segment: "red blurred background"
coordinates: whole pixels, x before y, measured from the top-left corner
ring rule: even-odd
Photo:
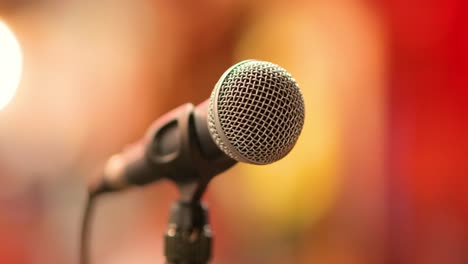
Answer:
[[[84,204],[86,182],[98,171],[109,156],[140,137],[151,122],[165,112],[185,102],[198,103],[207,98],[220,75],[235,62],[250,58],[272,61],[288,69],[300,84],[306,103],[306,121],[302,136],[292,153],[280,162],[267,166],[240,165],[213,180],[205,199],[210,209],[215,236],[214,263],[301,263],[358,264],[367,263],[468,264],[468,51],[467,4],[461,0],[408,1],[398,0],[368,1],[283,0],[265,1],[229,0],[169,1],[165,0],[109,1],[1,0],[0,17],[15,34],[23,53],[22,79],[15,97],[0,113],[0,263],[75,263],[77,258],[79,223]],[[99,201],[93,232],[93,259],[95,263],[163,263],[162,242],[170,204],[177,198],[177,191],[170,182],[161,182],[148,187],[105,197]]]

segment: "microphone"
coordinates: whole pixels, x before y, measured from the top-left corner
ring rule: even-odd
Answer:
[[[304,123],[304,103],[302,94],[294,78],[283,68],[273,63],[256,60],[247,60],[238,63],[231,67],[224,73],[216,84],[209,99],[195,107],[193,104],[187,103],[171,111],[154,122],[148,130],[144,138],[108,160],[101,178],[89,186],[90,194],[97,194],[121,190],[132,185],[144,185],[163,178],[170,179],[180,186],[195,181],[206,181],[240,162],[261,165],[272,163],[286,156],[296,143]]]

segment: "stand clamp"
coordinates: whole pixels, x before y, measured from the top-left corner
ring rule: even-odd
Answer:
[[[166,258],[168,264],[207,264],[211,257],[212,239],[212,235],[211,228],[207,220],[207,209],[199,202],[187,202],[179,201],[174,203],[172,207],[168,226],[165,235],[165,246],[164,251]]]

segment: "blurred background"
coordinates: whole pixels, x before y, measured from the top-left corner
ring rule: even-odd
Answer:
[[[306,121],[302,136],[291,154],[281,161],[269,166],[239,165],[213,180],[205,197],[215,235],[213,263],[236,264],[273,263],[377,264],[382,263],[439,264],[467,264],[468,260],[468,31],[467,3],[461,0],[410,1],[406,0],[288,0],[200,0],[196,1],[142,0],[129,1],[101,0],[0,0],[0,263],[31,264],[77,263],[79,225],[84,205],[87,181],[100,170],[108,157],[141,137],[150,123],[162,114],[186,102],[199,103],[207,98],[220,75],[235,62],[250,58],[272,61],[289,70],[301,86],[306,101]],[[99,200],[92,236],[92,263],[109,264],[144,264],[163,263],[162,242],[170,205],[178,196],[176,188],[169,182],[160,182],[150,186],[104,197]]]

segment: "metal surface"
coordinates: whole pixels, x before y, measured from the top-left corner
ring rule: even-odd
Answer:
[[[304,103],[302,95],[295,80],[286,70],[275,64],[268,62],[253,60],[247,60],[239,63],[228,69],[218,82],[210,97],[208,109],[208,124],[211,136],[222,151],[235,160],[256,164],[268,164],[283,158],[294,146],[302,129],[304,121]]]

